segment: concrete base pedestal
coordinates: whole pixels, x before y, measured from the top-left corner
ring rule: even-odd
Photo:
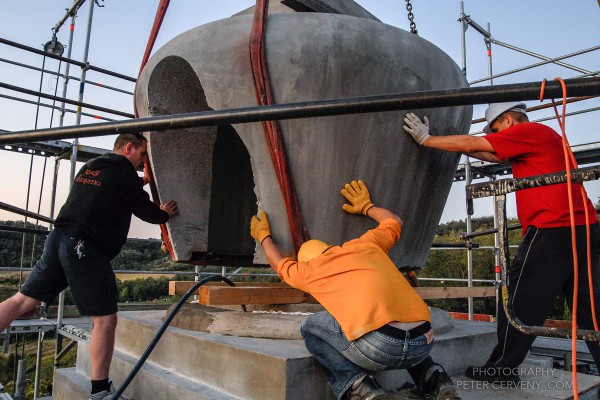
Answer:
[[[170,327],[166,332],[143,368],[125,393],[126,398],[141,400],[190,399],[240,399],[297,400],[334,399],[321,367],[307,351],[301,339],[290,340],[229,336]],[[454,328],[447,332],[436,335],[436,344],[432,353],[433,358],[444,366],[451,375],[460,375],[468,365],[479,365],[484,362],[495,341],[495,325],[488,323],[461,321],[452,321]],[[148,345],[162,322],[164,311],[131,311],[119,313],[115,353],[111,367],[110,377],[117,386],[124,380]],[[55,379],[54,400],[82,399],[90,392],[88,344],[79,343],[76,368],[58,370]],[[388,371],[375,375],[386,389],[398,388],[411,379],[402,371]]]

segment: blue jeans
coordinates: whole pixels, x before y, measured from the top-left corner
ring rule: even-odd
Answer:
[[[363,378],[369,372],[373,372],[394,369],[406,369],[419,389],[422,387],[425,375],[429,368],[435,365],[429,354],[434,342],[427,343],[427,338],[423,335],[413,338],[409,337],[408,332],[404,341],[394,338],[377,331],[372,331],[353,341],[349,341],[341,329],[339,324],[332,315],[325,311],[309,316],[301,328],[301,332],[308,350],[319,362],[325,369],[329,383],[336,397],[340,399],[356,380]]]

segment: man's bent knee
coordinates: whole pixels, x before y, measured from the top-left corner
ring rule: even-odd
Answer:
[[[118,319],[116,314],[113,314],[105,316],[92,316],[93,328],[94,331],[114,331],[116,328]]]
[[[19,292],[17,293],[7,300],[7,301],[11,302],[11,306],[15,309],[18,314],[15,316],[19,316],[28,312],[32,310],[36,307],[41,303],[40,301],[23,294]]]

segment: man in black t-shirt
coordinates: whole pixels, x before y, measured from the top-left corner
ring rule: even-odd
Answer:
[[[147,160],[147,140],[140,134],[120,134],[116,139],[113,151],[88,161],[78,172],[68,197],[59,214],[45,243],[43,253],[18,293],[0,304],[0,331],[5,329],[17,317],[32,310],[42,302],[50,304],[61,291],[70,286],[79,314],[92,316],[93,328],[89,348],[90,353],[92,389],[89,399],[94,400],[109,398],[113,390],[108,374],[112,357],[117,319],[117,285],[111,262],[126,241],[132,215],[152,224],[162,224],[178,214],[177,203],[173,200],[159,206],[152,202],[143,187],[147,180],[138,176],[136,170]]]

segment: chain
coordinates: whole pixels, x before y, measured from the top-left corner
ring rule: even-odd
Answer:
[[[406,0],[406,8],[408,12],[408,19],[410,23],[410,29],[411,33],[415,34],[419,34],[416,28],[416,24],[414,22],[414,16],[412,12],[412,6],[410,2],[410,0]]]

